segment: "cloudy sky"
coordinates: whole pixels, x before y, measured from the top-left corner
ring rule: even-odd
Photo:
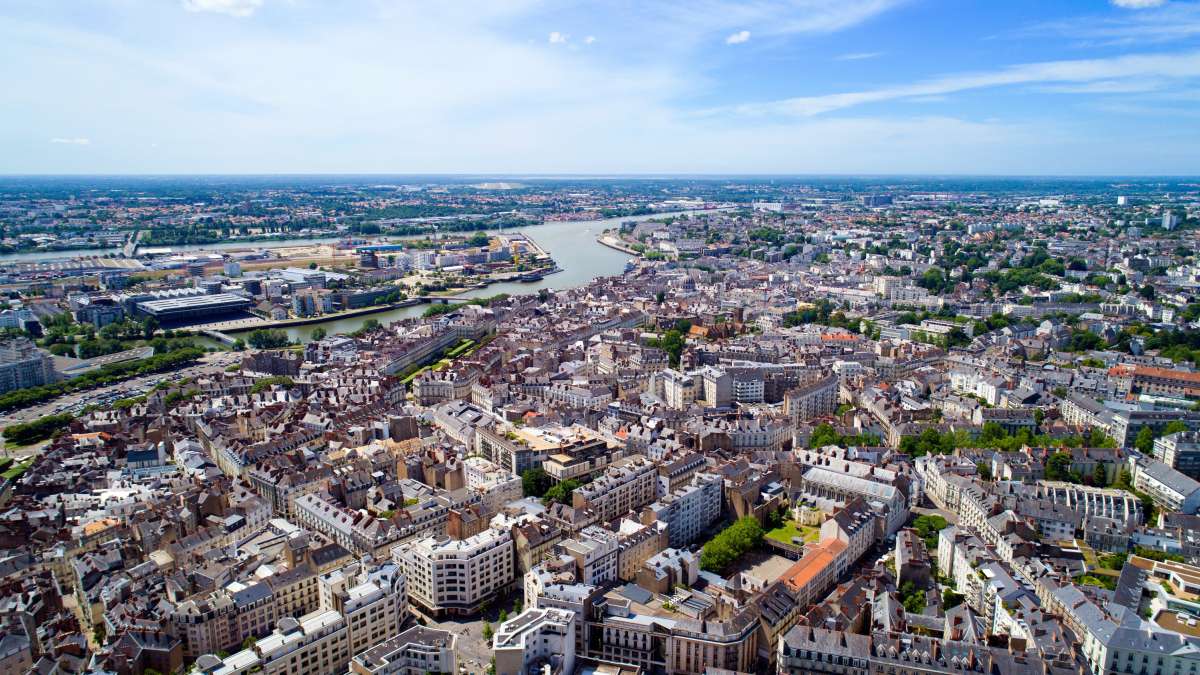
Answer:
[[[0,5],[0,173],[710,173],[1200,174],[1200,3],[1177,0],[566,0],[61,0],[4,0]]]

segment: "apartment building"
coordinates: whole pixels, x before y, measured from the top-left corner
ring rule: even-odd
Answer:
[[[573,508],[578,509],[592,509],[597,515],[600,522],[608,522],[644,507],[656,498],[657,466],[641,455],[634,455],[615,462],[600,476],[588,484],[576,489],[573,494]]]
[[[787,392],[784,396],[784,411],[794,428],[802,422],[821,416],[834,414],[838,404],[839,381],[836,375],[831,375]]]
[[[1175,433],[1156,439],[1153,448],[1153,454],[1155,459],[1188,476],[1195,478],[1200,477],[1200,433],[1192,431]]]
[[[720,517],[723,500],[723,480],[721,476],[705,473],[698,473],[693,476],[692,483],[679,488],[647,506],[642,515],[644,523],[659,521],[666,524],[669,537],[669,546],[677,548],[686,546],[707,532],[711,525]]]
[[[345,670],[350,659],[349,636],[346,621],[341,614],[333,610],[321,610],[298,618],[286,617],[280,619],[274,632],[259,640],[251,647],[222,658],[212,654],[206,654],[195,661],[197,671],[210,675],[236,675],[242,673],[264,673],[268,675],[324,675]]]
[[[466,539],[455,540],[445,536],[432,536],[410,541],[395,547],[393,557],[399,565],[407,581],[410,599],[425,612],[435,616],[473,614],[513,583],[514,577],[513,547],[511,533],[506,530],[489,529]]]
[[[376,518],[363,511],[356,511],[340,506],[330,494],[318,492],[299,496],[295,501],[295,510],[297,523],[307,528],[320,532],[347,549],[359,555],[371,555],[377,558],[385,558],[392,546],[402,538],[402,533],[388,521]]]
[[[1190,515],[1195,514],[1200,507],[1200,483],[1162,462],[1145,457],[1130,457],[1133,479],[1133,484],[1136,489],[1147,494],[1161,507],[1169,511],[1181,512]]]
[[[44,385],[56,381],[58,377],[49,354],[39,350],[33,342],[26,338],[17,338],[0,343],[0,393]]]
[[[450,631],[429,628],[417,625],[391,638],[355,655],[350,662],[350,672],[354,675],[426,675],[430,673],[458,673],[456,653],[458,635]]]
[[[333,609],[343,614],[349,630],[351,654],[357,654],[395,634],[401,629],[408,615],[406,580],[396,563],[387,563],[371,570],[364,570],[358,562],[325,574],[320,577],[321,608]]]
[[[493,649],[496,675],[524,675],[531,672],[553,675],[574,673],[576,652],[575,630],[576,616],[573,612],[554,608],[536,609],[530,608],[499,626],[493,640]]]

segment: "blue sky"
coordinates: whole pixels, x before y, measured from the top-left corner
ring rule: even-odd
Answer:
[[[1200,0],[610,0],[591,2],[520,0],[402,2],[394,0],[7,0],[0,5],[0,63],[5,64],[0,100],[0,173],[716,173],[1200,174]]]

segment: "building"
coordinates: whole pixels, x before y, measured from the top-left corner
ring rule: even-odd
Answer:
[[[1173,433],[1155,440],[1153,448],[1154,458],[1172,468],[1192,478],[1200,478],[1200,433],[1190,431]]]
[[[1176,511],[1191,515],[1196,513],[1200,506],[1200,483],[1160,461],[1144,457],[1130,457],[1133,479],[1133,484],[1136,489],[1147,494],[1161,507],[1169,511]]]
[[[32,341],[26,338],[17,338],[0,343],[0,393],[38,386],[54,382],[58,379],[51,357],[37,348]]]
[[[723,478],[714,474],[697,473],[690,484],[677,489],[648,506],[643,513],[644,522],[660,521],[666,524],[669,535],[669,546],[677,548],[687,546],[707,532],[714,522],[720,517],[723,500]]]
[[[136,310],[141,315],[154,317],[162,324],[244,313],[252,304],[249,299],[232,293],[218,293],[210,295],[202,295],[184,296],[144,301],[136,304]]]
[[[445,536],[427,537],[402,544],[394,548],[393,557],[399,564],[408,584],[410,599],[423,611],[435,616],[473,614],[511,585],[514,580],[513,544],[510,532],[493,529],[489,529],[466,539],[455,540]]]
[[[388,562],[370,571],[363,570],[359,563],[353,563],[345,568],[328,572],[320,577],[321,608],[335,610],[342,614],[348,626],[350,653],[356,654],[396,634],[402,627],[408,616],[406,580],[397,564]]]
[[[641,455],[634,455],[615,462],[600,476],[590,483],[576,489],[572,495],[574,509],[590,508],[596,512],[601,522],[609,522],[649,504],[656,498],[657,466]]]
[[[795,427],[801,422],[821,416],[833,414],[837,409],[839,382],[836,375],[830,375],[826,377],[786,393],[784,397],[784,410]]]
[[[349,650],[347,625],[341,614],[333,610],[321,610],[298,618],[286,617],[280,619],[274,632],[260,639],[251,647],[222,658],[211,654],[202,655],[196,662],[196,670],[207,675],[235,675],[241,673],[264,673],[268,675],[325,675],[329,673],[345,671],[351,655]]]
[[[570,675],[575,672],[575,631],[576,615],[572,612],[555,608],[537,609],[531,608],[502,624],[496,632],[493,641],[496,675],[522,675],[533,672],[549,675]]]
[[[435,629],[417,625],[354,656],[350,663],[350,673],[357,675],[426,675],[430,673],[458,673],[456,653],[457,635],[450,631]]]

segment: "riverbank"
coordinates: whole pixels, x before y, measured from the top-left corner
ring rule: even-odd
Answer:
[[[597,242],[607,247],[630,255],[640,257],[640,252],[626,245],[620,240],[615,237],[606,234],[596,239]]]

